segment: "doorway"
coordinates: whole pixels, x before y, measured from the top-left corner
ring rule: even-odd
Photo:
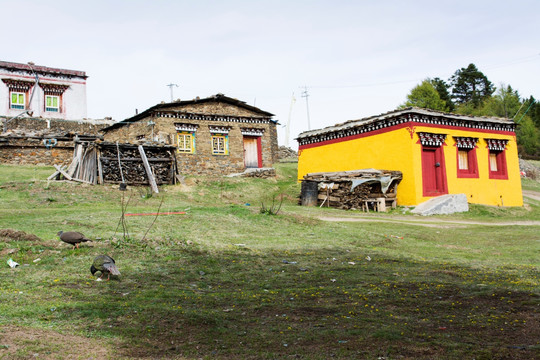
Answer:
[[[261,168],[262,166],[261,138],[261,137],[244,136],[243,140],[244,152],[244,162],[246,168]]]
[[[448,194],[443,150],[442,146],[436,147],[430,147],[422,146],[422,169],[423,191],[423,196],[439,196],[441,195]]]

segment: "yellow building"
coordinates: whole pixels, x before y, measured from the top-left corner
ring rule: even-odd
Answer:
[[[403,178],[397,189],[397,205],[417,205],[433,197],[446,194],[466,193],[469,203],[503,206],[522,206],[523,202],[514,122],[508,119],[466,116],[416,108],[406,108],[367,118],[349,121],[326,128],[304,132],[298,136],[299,147],[298,180],[308,173],[341,171],[371,168],[402,171]]]

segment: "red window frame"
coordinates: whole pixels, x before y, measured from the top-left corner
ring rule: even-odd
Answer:
[[[476,152],[476,148],[465,148],[456,146],[456,158],[457,178],[478,178],[479,176],[477,158]],[[459,151],[466,151],[467,155],[468,169],[460,169],[459,164]]]
[[[507,180],[508,178],[507,165],[506,161],[505,150],[495,150],[489,149],[488,153],[488,157],[489,179],[500,179]],[[495,153],[495,157],[497,166],[497,170],[492,170],[491,165],[491,155]]]

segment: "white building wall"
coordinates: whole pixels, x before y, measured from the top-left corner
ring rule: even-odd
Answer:
[[[27,103],[33,117],[38,117],[54,119],[73,120],[81,120],[87,118],[86,76],[73,76],[74,71],[65,70],[67,74],[62,74],[62,69],[52,69],[57,71],[53,74],[49,74],[38,70],[34,72],[38,75],[40,85],[46,86],[46,84],[55,85],[67,86],[61,97],[61,112],[49,112],[45,110],[45,93],[43,87],[34,85],[35,89],[30,88],[27,94]],[[35,83],[35,77],[30,69],[26,70],[9,68],[9,66],[2,66],[3,62],[0,62],[0,116],[13,117],[21,114],[24,110],[10,108],[10,88],[2,79],[25,81]],[[33,90],[35,94],[28,105]],[[34,67],[37,69],[45,67]]]

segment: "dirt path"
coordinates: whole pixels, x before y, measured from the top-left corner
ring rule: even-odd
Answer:
[[[448,220],[436,218],[423,217],[419,218],[400,216],[377,217],[366,215],[352,215],[348,216],[337,217],[329,216],[318,216],[319,220],[335,222],[387,222],[401,224],[417,225],[417,226],[446,228],[455,227],[463,227],[471,225],[505,226],[519,225],[522,226],[540,226],[540,221],[529,221],[495,222],[486,222],[459,220]],[[523,196],[540,201],[540,192],[525,190],[524,189]]]
[[[540,192],[533,191],[529,190],[523,190],[522,192],[524,197],[527,197],[536,200],[540,201]]]
[[[441,227],[445,228],[452,227],[462,227],[472,225],[505,226],[519,225],[524,226],[540,226],[540,221],[524,221],[502,222],[483,222],[459,220],[446,220],[434,218],[426,218],[418,219],[407,217],[388,217],[384,218],[368,216],[357,215],[355,216],[340,217],[322,216],[318,217],[319,220],[337,222],[387,222],[401,224],[417,225],[427,227]]]

